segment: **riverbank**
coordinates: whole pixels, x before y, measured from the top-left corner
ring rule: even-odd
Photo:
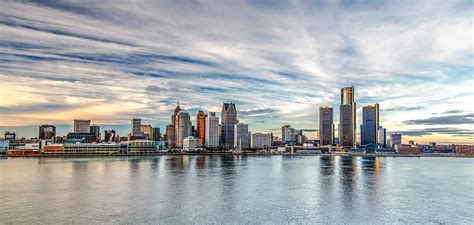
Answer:
[[[17,157],[39,158],[70,157],[120,157],[143,156],[153,156],[194,155],[226,155],[263,156],[279,155],[288,156],[344,156],[351,157],[349,156],[372,157],[445,157],[468,158],[474,158],[474,155],[448,154],[398,154],[376,153],[358,153],[340,152],[336,152],[325,154],[296,154],[282,153],[278,154],[272,153],[266,153],[244,152],[239,153],[225,152],[198,152],[200,153],[188,152],[166,153],[145,153],[123,154],[60,154],[62,153],[54,154],[42,154],[20,155],[0,155],[0,158]]]

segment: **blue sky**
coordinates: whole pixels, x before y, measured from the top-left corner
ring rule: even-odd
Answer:
[[[0,9],[0,131],[16,130],[23,136],[34,136],[38,130],[29,128],[45,123],[71,125],[73,118],[91,119],[96,124],[120,125],[129,123],[131,117],[142,117],[144,122],[164,127],[177,100],[194,116],[198,109],[219,112],[223,101],[236,101],[240,121],[249,123],[250,130],[279,133],[282,124],[290,124],[294,127],[310,129],[318,127],[318,107],[328,105],[338,108],[341,87],[355,85],[360,124],[360,108],[367,104],[379,103],[382,110],[381,124],[391,131],[398,131],[420,142],[435,140],[439,142],[474,143],[473,71],[474,59],[473,17],[474,7],[471,1],[186,1],[83,1],[65,2],[57,1],[19,2],[1,1]],[[123,136],[128,128],[123,126]]]

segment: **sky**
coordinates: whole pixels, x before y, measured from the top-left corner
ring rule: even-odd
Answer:
[[[357,124],[361,122],[361,107],[368,104],[380,103],[381,123],[390,132],[401,132],[405,143],[412,139],[423,144],[433,140],[439,143],[474,143],[474,20],[474,4],[470,1],[272,1],[186,1],[182,0],[162,1],[104,1],[0,1],[0,132],[16,131],[19,136],[36,137],[39,124],[54,124],[62,127],[58,133],[63,134],[71,130],[73,119],[91,119],[93,124],[116,128],[122,136],[129,132],[130,118],[139,117],[145,122],[164,129],[178,100],[181,106],[191,113],[193,122],[198,110],[221,112],[222,102],[235,101],[239,120],[249,124],[249,129],[258,132],[273,132],[278,136],[284,123],[303,129],[318,129],[319,106],[334,106],[334,122],[339,122],[340,89],[345,86],[354,86],[357,105]]]

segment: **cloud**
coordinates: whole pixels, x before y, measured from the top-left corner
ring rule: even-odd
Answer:
[[[425,119],[421,119],[409,120],[402,122],[406,124],[427,125],[446,125],[467,124],[473,124],[474,122],[474,112],[473,114],[459,115],[454,115],[437,117],[433,117]]]
[[[457,114],[465,112],[462,110],[450,110],[442,113],[443,114]]]
[[[389,108],[383,109],[380,111],[407,111],[418,110],[426,108],[421,106],[417,106],[415,107],[405,107]]]
[[[465,129],[451,128],[446,128],[440,127],[442,128],[428,128],[411,130],[401,131],[397,132],[404,135],[411,136],[426,136],[434,134],[446,134],[456,136],[468,136],[472,137],[474,135],[474,131],[472,130]]]
[[[244,110],[240,110],[239,113],[239,115],[246,116],[254,116],[268,114],[275,112],[276,110],[268,108],[264,108],[262,109]]]

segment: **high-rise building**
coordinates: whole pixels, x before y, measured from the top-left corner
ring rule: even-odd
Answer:
[[[168,147],[173,148],[177,147],[176,146],[176,119],[177,115],[181,110],[179,103],[179,101],[178,100],[177,105],[172,116],[171,117],[170,124],[166,126],[166,139]]]
[[[107,142],[116,142],[116,134],[115,130],[111,129],[109,130],[105,130],[104,133],[104,141]]]
[[[397,145],[401,145],[402,141],[402,135],[398,133],[394,133],[390,134],[390,143],[392,147],[396,146]]]
[[[248,139],[249,141],[248,125],[246,124],[240,123],[238,123],[234,125],[234,147],[240,150],[244,149],[249,147]]]
[[[209,112],[209,116],[207,118],[206,116],[205,131],[205,146],[207,147],[214,148],[219,146],[219,117],[216,117],[216,113],[214,112]]]
[[[90,133],[95,135],[95,140],[96,142],[100,142],[101,139],[100,128],[98,125],[91,125],[90,128]]]
[[[152,137],[153,136],[152,140],[155,141],[161,141],[161,135],[160,128],[158,127],[154,127],[153,130],[152,134],[153,133]]]
[[[131,135],[134,136],[141,136],[141,129],[140,131],[141,123],[141,119],[139,118],[133,118],[131,121]]]
[[[385,147],[387,145],[386,130],[386,129],[381,126],[379,126],[378,133],[378,145],[381,146]]]
[[[223,103],[223,105],[221,115],[221,145],[225,148],[229,148],[233,146],[234,144],[234,126],[237,122],[237,113],[236,109],[235,104],[231,102],[232,103]]]
[[[282,128],[282,142],[288,144],[294,144],[296,141],[296,130],[289,125],[284,125]]]
[[[206,121],[207,113],[206,115],[203,111],[199,111],[197,115],[196,121],[197,125],[196,130],[196,135],[197,139],[195,139],[202,142],[200,143],[197,144],[203,146],[203,145],[205,142],[205,135]]]
[[[179,149],[183,147],[183,140],[189,136],[191,136],[192,131],[191,128],[192,127],[189,113],[186,111],[182,110],[177,114],[175,118],[176,120],[176,125],[175,123],[176,131],[175,130],[176,138],[176,145]]]
[[[41,140],[54,140],[56,136],[56,127],[52,125],[46,125],[48,124],[39,126],[39,134],[38,138]]]
[[[351,143],[353,144],[350,146],[355,146],[356,142],[356,108],[355,95],[355,91],[354,86],[351,87],[345,87],[341,89],[341,105],[350,105],[351,107],[351,115],[352,119],[351,120],[352,126],[352,130],[350,138],[352,139]],[[342,120],[340,117],[340,121]],[[342,145],[345,146],[347,145]]]
[[[353,113],[352,115],[353,110],[351,109],[353,109],[352,105],[346,104],[344,105],[340,105],[340,113],[339,134],[339,145],[342,146],[349,147],[353,147],[355,144],[353,124]]]
[[[331,107],[320,107],[319,114],[319,131],[318,129],[320,144],[323,145],[333,145],[334,134],[333,119],[333,108]]]
[[[379,117],[379,104],[376,104],[372,105],[368,105],[363,107],[362,110],[362,122],[360,134],[361,134],[361,145],[373,144],[376,145],[378,144],[378,139]]]
[[[90,133],[90,120],[85,120],[75,119],[74,122],[74,133]]]
[[[272,137],[271,133],[266,134],[260,133],[252,133],[251,136],[251,147],[254,148],[262,148],[271,147],[272,145]]]
[[[152,140],[153,138],[153,127],[150,125],[146,125],[142,124],[141,126],[140,124],[140,134],[143,135],[146,140]]]

